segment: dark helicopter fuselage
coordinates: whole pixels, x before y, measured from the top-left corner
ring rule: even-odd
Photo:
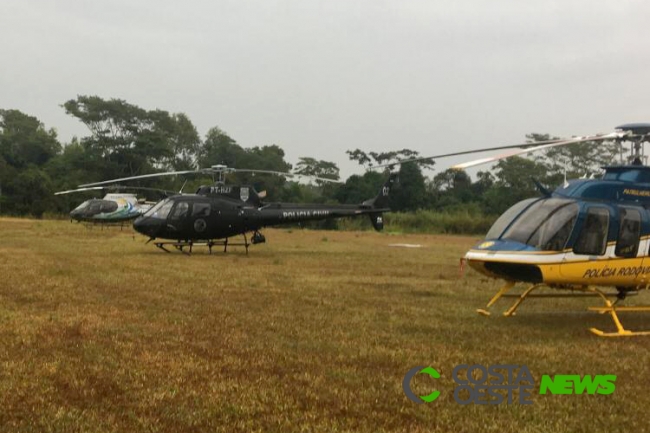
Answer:
[[[357,205],[333,205],[278,203],[263,203],[254,189],[248,187],[219,185],[210,187],[201,187],[197,194],[187,194],[172,196],[158,203],[134,222],[135,230],[151,238],[157,238],[187,241],[222,239],[251,232],[256,232],[264,227],[324,219],[368,215],[375,229],[379,230],[383,228],[382,213],[388,211],[387,202],[389,191],[396,178],[392,175],[381,189],[378,196]]]

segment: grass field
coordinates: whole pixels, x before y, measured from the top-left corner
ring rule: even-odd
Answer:
[[[241,249],[227,253],[165,254],[129,231],[89,229],[69,222],[0,218],[0,431],[167,432],[252,431],[557,432],[650,432],[650,337],[603,340],[586,331],[591,326],[612,330],[609,318],[585,311],[586,305],[598,305],[594,299],[543,299],[524,304],[515,318],[482,317],[475,314],[499,286],[471,271],[459,279],[458,259],[478,238],[345,232],[266,230],[267,244],[252,247],[247,257]],[[537,382],[542,374],[617,374],[616,391],[611,395],[533,395],[533,405],[462,406],[454,403],[451,369],[462,364],[526,364]],[[443,375],[437,381],[420,374],[412,381],[415,393],[428,394],[434,386],[443,395],[433,403],[417,405],[406,398],[401,387],[405,372],[417,365],[433,366]],[[630,312],[624,317],[628,328],[650,328],[650,319]],[[388,247],[392,243],[423,244],[421,249]],[[646,293],[631,299],[632,303],[650,302]]]

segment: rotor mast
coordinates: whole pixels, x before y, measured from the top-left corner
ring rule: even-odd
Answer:
[[[217,164],[219,165],[213,165],[212,164],[211,169],[213,176],[213,180],[215,183],[215,185],[223,185],[225,184],[225,180],[226,174],[229,170],[227,166],[222,164]],[[215,177],[216,174],[216,179]]]
[[[635,123],[618,126],[616,129],[628,133],[616,141],[620,142],[631,142],[630,151],[627,163],[631,165],[647,165],[648,159],[644,151],[644,144],[650,141],[650,123]]]

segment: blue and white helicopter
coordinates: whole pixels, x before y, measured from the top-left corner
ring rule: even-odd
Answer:
[[[573,143],[613,141],[630,144],[629,158],[620,165],[603,167],[605,172],[601,179],[582,179],[567,181],[552,192],[540,187],[543,196],[524,200],[514,205],[499,217],[488,232],[485,239],[469,250],[461,260],[461,267],[466,263],[481,274],[505,281],[503,285],[487,304],[487,308],[477,310],[480,314],[489,315],[488,308],[519,283],[528,285],[521,295],[514,295],[517,301],[503,314],[508,317],[513,315],[521,303],[535,291],[543,287],[571,292],[557,295],[564,297],[592,295],[602,299],[605,305],[589,309],[610,315],[616,328],[615,332],[606,332],[593,328],[589,329],[598,336],[621,336],[650,335],[650,331],[632,331],[624,328],[618,316],[619,311],[649,312],[650,306],[624,306],[617,304],[629,295],[650,287],[650,167],[645,165],[644,144],[650,141],[650,123],[638,123],[618,126],[613,133],[533,143],[522,149],[457,165],[452,168],[463,169],[513,156]],[[399,162],[412,161],[473,153],[469,151]],[[607,293],[604,288],[615,288],[615,293]]]

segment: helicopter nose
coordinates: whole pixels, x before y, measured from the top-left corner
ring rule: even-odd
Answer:
[[[82,220],[84,218],[84,214],[82,210],[80,210],[74,209],[76,210],[72,210],[69,214],[71,219],[78,221]]]
[[[148,217],[140,216],[134,221],[133,226],[136,231],[144,235],[151,237],[156,237],[161,228],[162,224],[154,219]]]

